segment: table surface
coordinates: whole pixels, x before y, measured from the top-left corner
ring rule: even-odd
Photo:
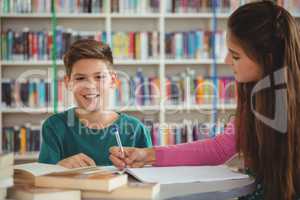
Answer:
[[[213,182],[205,182],[172,184],[166,185],[161,185],[160,192],[156,199],[161,200],[169,199],[176,200],[220,200],[236,198],[253,192],[255,188],[255,184],[254,179],[250,178],[246,178],[248,179],[233,180]]]

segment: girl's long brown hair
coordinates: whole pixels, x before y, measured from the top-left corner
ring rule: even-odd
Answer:
[[[229,17],[228,24],[229,34],[234,38],[243,49],[249,57],[261,66],[264,77],[269,76],[271,81],[271,87],[258,92],[251,98],[251,92],[256,84],[256,82],[246,83],[238,83],[238,99],[236,123],[236,128],[237,150],[244,155],[248,167],[254,174],[258,182],[263,183],[264,195],[264,199],[269,200],[290,200],[295,199],[296,195],[300,193],[300,124],[300,102],[300,34],[298,26],[293,17],[283,8],[274,4],[270,1],[259,1],[261,2],[250,3],[240,7]],[[275,112],[275,104],[276,90],[280,89],[274,83],[274,72],[286,67],[283,74],[285,85],[281,89],[286,87],[287,95],[284,96],[285,102],[284,106],[287,117],[287,128],[284,133],[269,126],[256,117],[251,107],[252,104],[256,112],[273,120]]]

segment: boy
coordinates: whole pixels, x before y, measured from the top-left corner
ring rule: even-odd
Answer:
[[[63,112],[51,116],[43,123],[42,130],[43,141],[39,158],[39,162],[45,163],[56,164],[69,168],[81,167],[93,165],[111,165],[109,158],[109,147],[117,145],[116,137],[113,132],[115,125],[118,129],[120,134],[121,141],[124,146],[139,147],[151,147],[151,138],[149,132],[143,124],[137,119],[131,116],[121,113],[108,110],[110,89],[113,89],[116,79],[116,74],[112,71],[113,59],[111,49],[102,43],[91,39],[85,39],[74,42],[64,56],[64,64],[66,68],[66,74],[64,78],[65,84],[68,90],[72,92],[77,104],[77,108],[72,108]]]

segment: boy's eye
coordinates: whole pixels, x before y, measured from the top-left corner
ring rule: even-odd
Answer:
[[[75,80],[80,81],[80,80],[84,80],[86,78],[82,77],[76,77]]]
[[[106,78],[106,75],[98,75],[97,74],[96,79],[101,80]]]

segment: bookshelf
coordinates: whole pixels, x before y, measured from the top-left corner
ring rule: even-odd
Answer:
[[[185,118],[192,120],[198,118],[202,118],[201,111],[207,111],[215,109],[219,116],[232,114],[237,106],[233,103],[227,104],[217,104],[216,108],[211,104],[205,104],[195,105],[191,103],[187,103],[180,105],[167,105],[164,100],[167,96],[166,86],[167,76],[172,76],[183,72],[188,68],[193,70],[202,75],[209,76],[213,74],[212,66],[215,62],[217,66],[217,73],[221,76],[232,76],[231,71],[221,58],[214,60],[210,58],[184,58],[176,59],[168,58],[165,51],[165,33],[176,31],[188,31],[200,28],[207,30],[212,30],[214,16],[218,22],[218,29],[225,30],[226,26],[226,21],[231,11],[219,12],[215,15],[209,11],[203,11],[195,13],[171,13],[167,11],[167,1],[159,1],[159,8],[158,12],[123,13],[116,13],[111,11],[111,0],[104,0],[103,8],[103,12],[99,13],[56,13],[57,25],[64,27],[82,31],[105,31],[107,35],[107,43],[112,44],[112,33],[118,31],[149,31],[156,30],[159,34],[159,45],[160,49],[158,58],[144,59],[135,60],[131,59],[115,59],[115,68],[126,73],[135,74],[137,69],[140,68],[147,74],[156,75],[160,80],[160,100],[158,105],[151,105],[137,106],[131,105],[115,109],[135,115],[140,118],[146,118],[160,124],[165,124],[171,122],[179,123]],[[53,16],[49,13],[0,13],[1,30],[6,30],[9,28],[20,31],[25,27],[35,31],[44,30],[51,31],[51,20]],[[0,117],[0,129],[6,126],[17,124],[19,126],[28,122],[28,116],[34,116],[30,121],[36,125],[40,124],[42,120],[54,113],[53,107],[31,108],[1,108]],[[0,76],[1,80],[7,78],[17,78],[24,70],[33,68],[45,71],[51,71],[52,61],[48,60],[22,61],[1,60],[0,65]],[[36,159],[39,152],[30,152],[23,154],[16,153],[16,159],[21,160]],[[63,63],[60,59],[56,61],[59,70],[63,70]],[[2,141],[0,136],[0,149],[2,150]],[[294,14],[295,17],[299,18],[300,14]],[[209,120],[205,115],[203,119]],[[64,108],[58,108],[60,112]]]

